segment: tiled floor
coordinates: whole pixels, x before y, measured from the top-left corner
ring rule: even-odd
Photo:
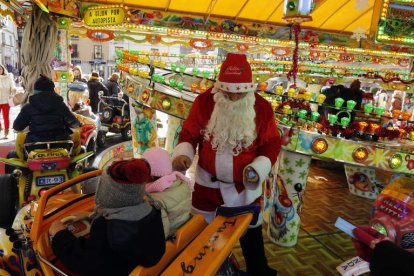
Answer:
[[[336,266],[356,255],[350,237],[335,228],[334,224],[338,216],[343,218],[356,225],[367,225],[373,201],[355,196],[349,193],[342,164],[334,168],[323,168],[312,162],[308,179],[307,190],[305,191],[304,208],[301,215],[302,219],[301,228],[297,245],[290,248],[283,248],[272,243],[265,237],[265,248],[270,266],[277,269],[280,275],[339,275],[336,271]],[[233,251],[243,269],[244,267],[244,260],[238,244]]]

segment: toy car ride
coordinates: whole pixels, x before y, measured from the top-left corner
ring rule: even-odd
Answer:
[[[397,178],[385,187],[374,203],[374,212],[370,222],[370,226],[382,234],[388,236],[388,238],[402,248],[411,252],[414,253],[414,201],[413,197],[414,179],[401,176]]]
[[[94,154],[94,152],[80,152],[76,154],[72,153],[74,146],[74,142],[70,140],[65,141],[41,142],[23,144],[23,152],[18,154],[14,151],[10,152],[7,158],[0,158],[0,161],[6,163],[6,174],[0,176],[0,227],[9,226],[14,218],[17,210],[25,205],[29,202],[38,199],[47,190],[52,187],[78,175],[83,173],[85,160]]]
[[[130,117],[129,108],[129,104],[127,100],[127,96],[124,96],[122,92],[118,94],[118,97],[108,96],[104,96],[100,91],[99,96],[100,100],[98,110],[100,117],[101,124],[98,132],[97,141],[97,145],[100,147],[105,147],[106,137],[108,132],[116,133],[120,133],[122,135],[122,139],[126,141],[132,138]]]
[[[54,275],[58,274],[65,275],[66,268],[55,256],[51,247],[48,230],[53,220],[60,220],[66,223],[66,227],[76,236],[88,236],[91,222],[87,218],[75,222],[71,221],[75,212],[90,212],[95,209],[94,194],[97,178],[102,171],[96,170],[81,175],[46,191],[39,201],[33,201],[20,210],[11,229],[0,229],[0,265],[15,275]],[[178,229],[174,236],[166,241],[166,250],[160,261],[154,267],[136,267],[129,275],[181,275],[185,274],[198,275],[214,275],[219,271],[219,275],[236,275],[226,268],[226,272],[222,273],[222,268],[237,241],[246,230],[250,223],[256,224],[258,215],[258,205],[233,208],[225,207],[217,211],[217,216],[211,224],[207,225],[202,215],[195,214],[182,226]],[[73,193],[73,186],[80,186],[81,193]]]

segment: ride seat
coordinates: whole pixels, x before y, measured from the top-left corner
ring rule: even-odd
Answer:
[[[196,238],[203,230],[207,225],[203,216],[199,214],[193,214],[189,220],[177,230],[176,234],[174,239],[170,239],[166,241],[166,247],[165,252],[160,261],[156,265],[151,267],[147,267],[139,266],[133,270],[130,274],[130,276],[137,276],[158,275],[172,262],[174,258],[180,254],[182,250]]]

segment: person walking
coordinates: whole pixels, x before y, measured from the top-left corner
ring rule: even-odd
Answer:
[[[13,78],[9,75],[5,66],[0,64],[0,112],[2,113],[4,125],[4,138],[6,139],[8,138],[10,122],[9,115],[10,108],[9,101],[13,96],[16,92],[15,84]],[[2,126],[0,122],[0,131],[2,130]]]

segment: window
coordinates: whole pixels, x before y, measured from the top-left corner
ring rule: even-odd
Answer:
[[[79,58],[78,45],[76,44],[72,44],[71,47],[72,47],[71,52],[71,58]]]
[[[2,34],[2,45],[5,45],[6,43],[6,37],[4,31]]]
[[[9,45],[12,46],[13,46],[13,39],[12,35],[9,35]]]
[[[94,45],[94,59],[100,59],[104,58],[102,56],[102,45]]]

